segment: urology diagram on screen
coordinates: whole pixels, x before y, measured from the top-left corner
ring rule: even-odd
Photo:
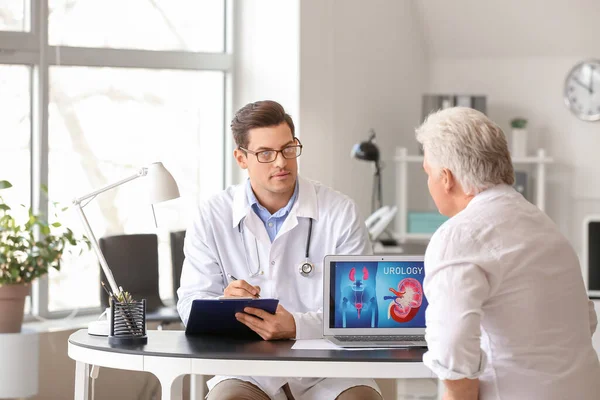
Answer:
[[[369,263],[338,263],[336,267],[335,300],[335,326],[343,328],[376,328],[424,326],[424,310],[427,303],[422,290],[423,268],[422,263],[409,263],[367,262]]]

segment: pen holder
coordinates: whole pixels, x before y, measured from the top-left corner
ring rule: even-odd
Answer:
[[[125,302],[111,302],[110,327],[110,334],[108,339],[109,345],[136,345],[147,344],[146,325],[146,302],[143,298],[141,301]]]

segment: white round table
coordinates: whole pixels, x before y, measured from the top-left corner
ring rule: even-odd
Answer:
[[[96,337],[87,334],[87,330],[79,330],[69,337],[68,356],[76,361],[75,399],[87,399],[90,372],[92,366],[151,372],[158,378],[161,384],[163,400],[181,400],[183,375],[189,374],[197,378],[202,375],[231,375],[317,377],[365,377],[395,379],[402,378],[434,378],[433,374],[422,362],[423,349],[383,349],[368,351],[328,350],[292,350],[293,341],[239,340],[215,336],[204,336],[188,337],[181,331],[148,331],[148,344],[140,346],[110,346],[106,337]]]

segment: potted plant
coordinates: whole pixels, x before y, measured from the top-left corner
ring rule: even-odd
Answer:
[[[526,129],[528,121],[524,118],[518,117],[511,120],[512,136],[511,157],[527,157],[527,131]]]
[[[17,221],[14,215],[14,211],[0,195],[0,333],[13,333],[20,332],[23,319],[25,297],[29,294],[32,280],[47,274],[51,267],[59,271],[63,254],[70,246],[77,246],[85,242],[89,248],[89,242],[86,237],[77,237],[70,229],[63,227],[59,222],[49,223],[46,217],[33,213],[30,208],[24,221]],[[0,179],[0,191],[12,187],[11,183]]]

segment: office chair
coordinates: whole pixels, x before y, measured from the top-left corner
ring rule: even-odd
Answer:
[[[180,281],[183,264],[185,258],[183,248],[184,248],[185,230],[172,232],[170,234],[171,262],[172,260],[173,286],[173,293],[176,304],[178,300],[177,291],[180,285]]]
[[[160,298],[159,291],[158,240],[156,234],[131,234],[129,235],[119,235],[104,237],[99,240],[100,248],[114,276],[116,283],[132,295],[134,299],[146,299],[146,322],[159,322],[159,329],[170,323],[181,321],[178,313],[175,307],[166,307]],[[102,308],[108,307],[108,296],[100,286]],[[106,278],[101,270],[101,279],[106,283]]]

